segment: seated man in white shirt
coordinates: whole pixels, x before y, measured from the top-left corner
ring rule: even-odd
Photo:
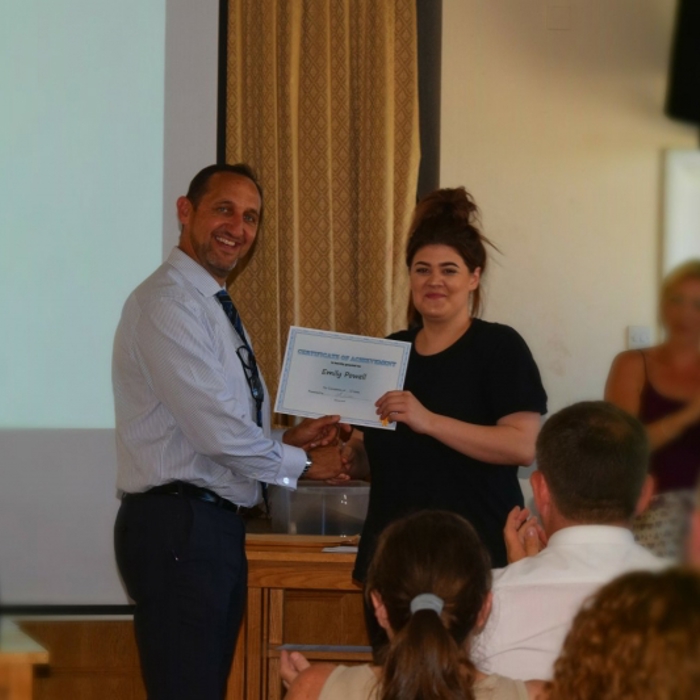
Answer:
[[[475,658],[486,671],[520,679],[551,679],[553,667],[571,622],[583,601],[601,586],[621,574],[633,570],[663,568],[669,564],[636,543],[629,528],[632,517],[646,507],[651,496],[652,484],[647,472],[649,450],[644,428],[636,419],[610,404],[603,402],[582,402],[568,407],[553,415],[544,425],[537,442],[537,470],[530,476],[535,504],[541,519],[541,529],[527,512],[517,508],[510,514],[505,533],[511,565],[494,571],[494,602],[492,614],[475,648]]]

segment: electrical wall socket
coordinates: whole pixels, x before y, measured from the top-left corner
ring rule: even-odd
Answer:
[[[651,328],[647,326],[632,325],[627,327],[627,345],[628,349],[636,349],[649,347],[652,343],[652,339]]]

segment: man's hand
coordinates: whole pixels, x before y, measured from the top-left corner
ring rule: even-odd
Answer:
[[[506,546],[508,563],[513,563],[526,557],[538,554],[547,544],[547,537],[536,517],[532,516],[527,508],[516,506],[509,513],[503,533]]]
[[[349,473],[349,466],[342,458],[339,446],[335,445],[331,445],[323,447],[317,447],[309,451],[308,453],[312,460],[312,464],[303,478],[307,479],[325,481],[332,481],[332,483],[341,483],[350,479]]]
[[[337,440],[340,432],[345,430],[346,426],[339,426],[340,416],[336,415],[326,416],[316,419],[306,418],[297,425],[285,431],[283,435],[283,442],[290,445],[302,448],[307,451],[319,446],[324,446],[332,444]]]
[[[280,661],[280,674],[287,689],[300,673],[310,666],[308,660],[299,652],[289,652],[282,649]]]

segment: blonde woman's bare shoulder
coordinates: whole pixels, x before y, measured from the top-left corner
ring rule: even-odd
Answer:
[[[622,370],[644,375],[645,361],[645,354],[652,352],[652,348],[640,350],[641,349],[626,350],[617,354],[613,360],[612,367],[617,367]]]

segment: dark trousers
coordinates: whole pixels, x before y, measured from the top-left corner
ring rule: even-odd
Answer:
[[[210,504],[180,496],[151,494],[123,500],[115,525],[115,549],[118,567],[129,595],[135,602],[134,626],[143,675],[149,700],[220,700],[224,698],[235,645],[245,605],[247,585],[247,562],[245,556],[245,528],[243,520],[235,513]]]

